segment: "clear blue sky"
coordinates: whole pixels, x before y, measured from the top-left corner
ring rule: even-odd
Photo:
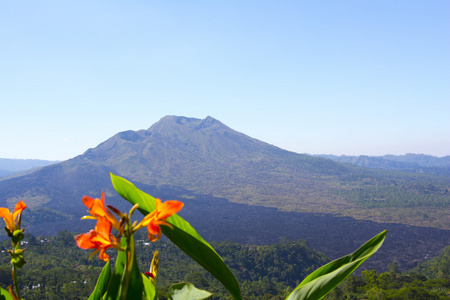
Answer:
[[[120,131],[146,129],[167,114],[201,118],[211,116],[240,132],[282,148],[300,153],[321,154],[373,155],[419,153],[441,156],[450,155],[450,1],[387,1],[147,1],[11,1],[1,0],[0,5],[0,157],[63,160],[76,156],[97,145]]]

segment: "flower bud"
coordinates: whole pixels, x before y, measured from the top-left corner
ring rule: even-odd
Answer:
[[[24,250],[18,249],[13,254],[10,250],[11,257],[12,255],[11,264],[17,268],[20,268],[26,263],[23,254]]]
[[[17,244],[20,243],[21,239],[22,241],[24,237],[24,234],[22,230],[15,230],[12,235],[11,240],[12,238],[13,243]]]
[[[21,268],[26,263],[24,259],[23,255],[12,259],[11,262],[11,264],[17,268]]]

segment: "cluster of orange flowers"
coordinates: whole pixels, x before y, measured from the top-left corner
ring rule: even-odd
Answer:
[[[120,244],[120,239],[127,224],[127,220],[138,206],[136,205],[132,208],[128,216],[111,206],[105,206],[104,193],[102,192],[101,199],[97,199],[87,196],[83,197],[83,202],[89,210],[90,216],[85,216],[81,219],[96,219],[97,221],[95,228],[87,233],[81,234],[75,237],[76,242],[79,247],[83,249],[97,249],[92,255],[99,252],[99,258],[105,261],[109,261],[109,256],[105,253],[108,248],[115,248],[119,250],[123,250]],[[152,242],[158,240],[161,236],[161,225],[171,227],[173,226],[166,222],[166,219],[181,210],[184,204],[176,200],[170,200],[162,203],[160,199],[156,199],[156,209],[144,217],[142,221],[138,224],[135,223],[131,228],[132,233],[144,227],[147,227],[148,233],[148,237]],[[4,219],[7,229],[11,235],[20,228],[20,217],[22,212],[27,206],[23,201],[19,201],[16,205],[13,213],[7,208],[0,208],[0,217]],[[113,227],[119,232],[116,238],[111,232]],[[112,213],[113,212],[119,216],[120,220]]]
[[[105,261],[109,261],[109,256],[104,252],[109,248],[115,248],[119,250],[123,250],[120,245],[120,239],[129,220],[129,218],[138,206],[136,205],[130,210],[129,217],[110,205],[105,206],[103,191],[101,199],[95,199],[88,196],[83,197],[83,203],[88,207],[90,215],[81,219],[96,219],[97,221],[95,228],[87,233],[81,234],[75,237],[77,245],[83,249],[96,249],[92,255],[99,252],[99,258]],[[131,234],[143,227],[147,227],[149,235],[149,239],[153,242],[161,237],[161,225],[172,227],[166,220],[169,217],[181,210],[184,204],[179,201],[173,200],[165,201],[163,204],[160,199],[156,199],[156,209],[152,212],[145,216],[143,220],[138,224],[134,223],[131,227]],[[111,234],[112,227],[118,231],[117,238]],[[120,217],[120,221],[116,218],[112,212]]]

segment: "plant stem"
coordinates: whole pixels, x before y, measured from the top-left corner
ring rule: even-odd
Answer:
[[[18,286],[16,271],[16,267],[14,266],[13,265],[12,272],[13,282],[16,292],[18,298],[21,299]]]
[[[133,268],[135,253],[135,248],[133,234],[131,231],[131,226],[127,226],[129,229],[125,237],[127,242],[126,249],[126,260],[125,271],[123,276],[122,285],[120,296],[120,300],[126,300],[127,298],[128,290],[131,274],[132,268]]]

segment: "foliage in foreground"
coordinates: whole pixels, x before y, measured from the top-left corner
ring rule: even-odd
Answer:
[[[211,244],[226,262],[241,284],[243,299],[283,299],[309,272],[326,262],[325,256],[308,246],[305,241],[292,241],[284,239],[279,243],[268,245],[243,245],[228,241],[222,242],[215,242]],[[63,230],[55,236],[37,237],[26,233],[24,240],[28,262],[21,270],[19,282],[22,288],[21,295],[26,299],[88,299],[103,265],[102,261],[96,259],[88,260],[89,253],[73,246],[73,234]],[[362,272],[365,276],[351,276],[325,298],[329,300],[354,299],[377,299],[368,297],[375,291],[381,289],[380,295],[398,294],[395,299],[409,299],[413,293],[419,294],[419,291],[434,300],[437,293],[450,292],[449,280],[450,276],[439,277],[426,275],[431,274],[438,275],[438,270],[449,270],[450,246],[447,246],[441,255],[425,262],[408,272],[400,274],[394,264],[388,268],[394,271],[379,273],[372,270]],[[148,266],[148,256],[158,249],[161,254],[160,276],[158,280],[159,299],[167,299],[168,290],[172,282],[186,281],[192,283],[198,288],[214,291],[213,299],[228,299],[227,291],[212,277],[169,241],[163,240],[150,244],[137,236],[138,261],[140,265]],[[7,255],[1,255],[0,260],[0,286],[6,288],[11,282],[9,259]],[[296,265],[301,272],[284,273],[275,271],[276,269],[285,270]],[[3,252],[11,246],[6,240],[0,247]],[[375,286],[368,282],[378,282]],[[388,285],[387,279],[392,282]]]
[[[61,231],[56,236],[38,237],[26,233],[23,242],[26,249],[27,262],[21,270],[19,282],[22,288],[21,295],[27,299],[50,299],[57,295],[65,299],[72,299],[78,297],[88,297],[93,289],[97,278],[100,273],[104,263],[97,259],[88,260],[89,253],[73,246],[73,234],[66,231]],[[316,251],[303,240],[293,241],[284,238],[280,243],[268,245],[243,245],[228,241],[210,243],[228,265],[233,273],[241,284],[242,294],[256,298],[260,298],[267,294],[277,295],[285,293],[300,283],[310,272],[329,261],[324,254]],[[144,239],[146,234],[141,234],[136,237],[137,258],[139,265],[149,268],[149,259],[155,251],[159,251],[161,266],[158,273],[158,288],[161,300],[166,295],[171,283],[184,281],[191,282],[198,288],[215,291],[214,299],[226,299],[228,294],[221,284],[167,239],[163,239],[154,243],[149,243]],[[0,285],[6,289],[11,282],[9,259],[7,255],[1,255],[0,260]],[[9,241],[5,241],[1,248],[5,252],[9,247]]]
[[[101,200],[85,196],[82,201],[87,207],[90,214],[82,219],[96,219],[95,229],[75,237],[76,243],[82,249],[95,249],[90,257],[98,253],[100,259],[106,262],[89,299],[146,299],[151,300],[158,299],[158,292],[156,283],[159,266],[159,251],[154,252],[149,271],[144,273],[140,271],[136,254],[135,233],[142,228],[146,227],[148,231],[148,239],[152,242],[160,239],[163,234],[180,249],[206,270],[222,284],[234,299],[243,299],[240,287],[236,278],[219,255],[210,244],[205,241],[190,224],[176,214],[184,206],[182,202],[174,200],[163,202],[143,192],[125,179],[111,174],[112,183],[116,192],[133,205],[128,213],[124,213],[111,206],[105,204],[103,192]],[[386,235],[385,230],[367,242],[354,252],[321,267],[307,276],[286,298],[287,300],[308,299],[321,299],[337,286],[381,247]],[[11,240],[12,249],[8,251],[11,256],[12,274],[12,283],[7,290],[0,289],[1,297],[7,299],[21,299],[17,276],[18,269],[22,268],[25,263],[24,251],[21,247],[24,235],[21,225],[21,212],[28,206],[22,201],[18,201],[13,212],[6,208],[0,208],[0,215],[6,223],[5,229]],[[212,293],[197,288],[189,283],[176,283],[168,289],[169,299],[207,299],[213,297]],[[145,216],[141,221],[132,223],[131,217],[137,209]],[[118,251],[114,266],[111,270],[109,249],[114,249]],[[112,228],[118,233],[112,235]]]

